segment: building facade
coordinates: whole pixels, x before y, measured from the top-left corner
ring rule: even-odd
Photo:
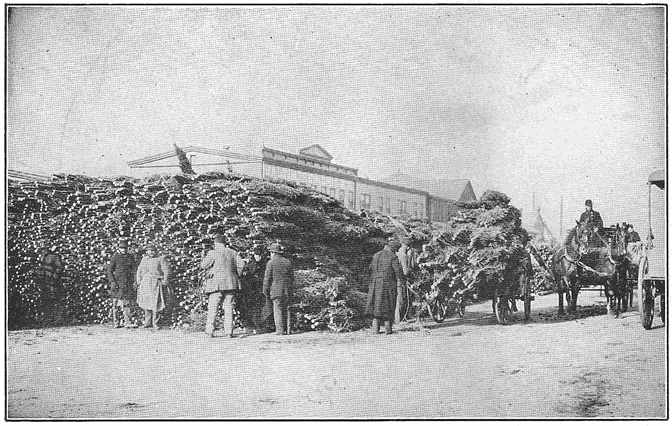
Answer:
[[[352,210],[358,211],[363,210],[396,216],[403,216],[440,222],[444,222],[457,213],[457,202],[472,201],[476,199],[469,180],[452,181],[450,190],[459,195],[454,200],[436,195],[415,186],[376,181],[358,176],[358,170],[332,163],[332,156],[319,145],[312,145],[294,154],[264,147],[262,151],[262,178],[286,180],[304,184],[336,199]]]
[[[192,162],[193,169],[198,173],[214,170],[235,172],[271,180],[283,180],[303,184],[334,198],[353,211],[372,211],[394,216],[403,216],[421,219],[428,219],[434,222],[444,222],[457,213],[457,202],[472,201],[476,199],[469,180],[442,182],[441,188],[449,188],[452,194],[456,194],[454,199],[442,197],[434,187],[434,191],[428,191],[429,185],[424,183],[410,185],[395,179],[385,182],[359,177],[357,169],[332,163],[333,157],[321,146],[314,144],[301,150],[296,154],[266,147],[263,148],[261,157],[238,154],[224,150],[216,150],[189,146],[182,149],[190,157],[197,154],[199,162]],[[129,167],[155,173],[157,168],[177,168],[176,156],[174,152],[167,152],[129,162]]]

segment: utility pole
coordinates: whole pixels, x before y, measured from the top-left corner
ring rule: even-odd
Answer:
[[[564,198],[565,197],[561,196],[560,205],[560,231],[559,236],[562,241],[563,233],[563,210]]]
[[[534,212],[536,211],[535,194],[533,191],[532,198],[532,211]]]

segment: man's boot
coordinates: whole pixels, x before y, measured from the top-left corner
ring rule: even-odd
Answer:
[[[378,318],[374,318],[372,321],[372,329],[373,333],[377,334],[380,333],[380,321]]]
[[[384,322],[385,328],[385,334],[392,334],[392,325],[391,321],[388,320]]]

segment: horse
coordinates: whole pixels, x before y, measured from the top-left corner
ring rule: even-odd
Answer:
[[[551,261],[551,270],[556,286],[556,290],[558,294],[558,314],[564,314],[564,297],[567,297],[568,310],[572,311],[572,295],[578,296],[579,289],[578,282],[579,277],[577,265],[571,260],[575,257],[578,257],[582,246],[587,243],[582,241],[576,228],[572,228],[569,232],[565,241],[564,246],[554,252]]]
[[[577,222],[576,227],[572,228],[566,238],[563,246],[552,255],[552,272],[556,285],[556,290],[558,294],[558,314],[564,314],[563,295],[565,295],[570,313],[576,310],[578,295],[581,287],[588,279],[597,280],[604,285],[612,281],[612,285],[609,287],[612,294],[616,294],[616,288],[613,284],[615,277],[616,264],[611,255],[611,247],[594,228],[584,223]]]
[[[614,269],[613,276],[605,281],[605,292],[607,299],[607,309],[617,317],[620,312],[627,312],[629,301],[632,297],[632,293],[627,280],[628,270],[630,263],[628,258],[627,243],[627,233],[626,229],[617,224],[616,226],[611,228],[609,233],[610,237],[606,243],[607,249],[609,254],[608,258]]]

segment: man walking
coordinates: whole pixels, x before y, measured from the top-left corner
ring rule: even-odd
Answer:
[[[273,243],[270,247],[271,257],[266,266],[263,287],[263,292],[266,297],[272,300],[276,334],[286,334],[286,321],[285,314],[289,297],[289,293],[294,281],[294,275],[292,266],[290,261],[283,256],[284,252],[283,247],[278,243]]]
[[[392,334],[392,322],[394,318],[397,293],[401,288],[405,279],[396,253],[401,246],[395,239],[389,239],[385,247],[374,255],[370,267],[370,281],[367,301],[366,314],[373,317],[372,326],[373,333],[379,333],[380,329],[380,320],[384,321],[385,333]]]
[[[208,252],[201,263],[201,268],[207,272],[203,290],[208,297],[208,308],[205,331],[208,336],[214,337],[215,323],[218,310],[221,303],[224,313],[224,323],[223,327],[225,336],[233,337],[233,311],[235,293],[241,289],[239,268],[242,268],[242,261],[238,253],[226,245],[226,238],[222,235],[216,235],[214,241],[214,248]]]
[[[113,255],[108,265],[107,274],[110,285],[110,294],[112,302],[112,312],[113,326],[116,328],[123,327],[117,317],[117,307],[122,308],[124,326],[127,328],[133,328],[131,321],[131,303],[134,298],[134,285],[136,270],[135,257],[128,252],[129,243],[125,240],[121,240],[118,246],[118,252]]]
[[[50,248],[46,247],[41,250],[38,259],[38,270],[37,272],[41,297],[41,307],[40,312],[42,316],[42,326],[50,326],[61,325],[63,317],[65,290],[61,280],[64,267],[61,256],[56,253],[56,246]]]

